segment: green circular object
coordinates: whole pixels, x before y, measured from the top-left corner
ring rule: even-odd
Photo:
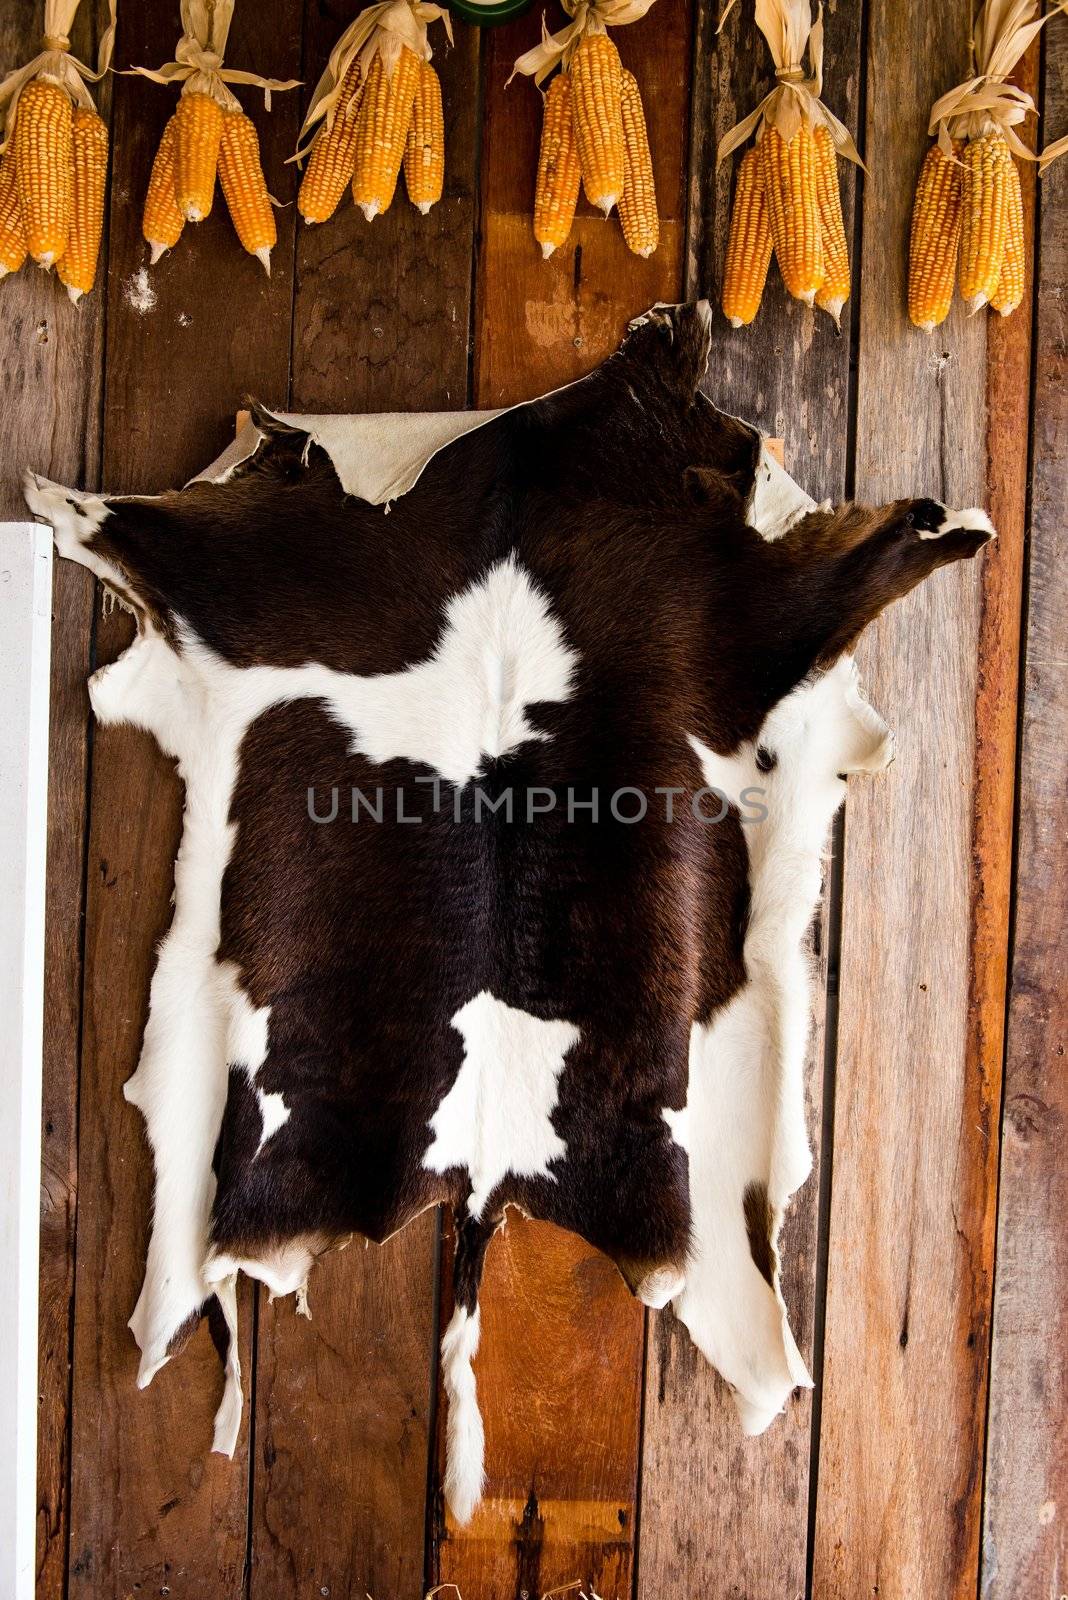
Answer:
[[[449,9],[465,21],[474,25],[484,27],[493,26],[517,17],[529,9],[534,0],[486,0],[486,4],[479,0],[449,0]]]

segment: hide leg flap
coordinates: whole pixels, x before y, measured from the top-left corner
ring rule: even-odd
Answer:
[[[504,1218],[499,1216],[488,1220],[468,1217],[457,1226],[454,1272],[455,1308],[442,1339],[441,1354],[443,1375],[448,1403],[446,1464],[444,1491],[448,1507],[457,1523],[465,1526],[482,1496],[484,1481],[484,1429],[478,1402],[473,1363],[480,1337],[479,1288],[488,1244]]]

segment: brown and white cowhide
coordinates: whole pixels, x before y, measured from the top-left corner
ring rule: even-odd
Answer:
[[[849,651],[865,625],[940,565],[974,555],[993,533],[986,516],[919,498],[879,508],[814,506],[765,453],[755,429],[718,411],[698,390],[709,356],[706,306],[657,307],[633,323],[620,350],[584,381],[506,413],[406,418],[284,418],[257,411],[253,452],[173,494],[104,498],[29,479],[30,508],[53,525],[60,554],[85,564],[137,614],[136,642],[90,682],[96,717],[146,727],[177,762],[186,793],[172,928],[160,948],[140,1064],[125,1093],[144,1113],[155,1158],[155,1197],[145,1285],[132,1319],[145,1385],[209,1310],[228,1370],[214,1445],[232,1453],[242,1408],[235,1298],[238,1271],[301,1297],[315,1257],[356,1233],[382,1242],[430,1205],[448,1203],[456,1214],[456,1309],[442,1342],[449,1406],[447,1500],[464,1521],[482,1492],[483,1438],[472,1364],[479,1338],[478,1285],[486,1247],[509,1206],[575,1231],[614,1260],[632,1291],[651,1307],[670,1303],[734,1392],[745,1431],[760,1432],[807,1377],[779,1293],[776,1239],[785,1206],[810,1169],[801,1081],[811,1002],[803,943],[821,883],[821,852],[848,773],[881,770],[893,753],[887,728],[862,698]]]

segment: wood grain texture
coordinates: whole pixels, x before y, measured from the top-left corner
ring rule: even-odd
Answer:
[[[136,1390],[137,1351],[126,1326],[142,1277],[151,1189],[150,1162],[140,1115],[122,1099],[121,1087],[136,1065],[156,942],[169,924],[173,863],[179,824],[179,791],[173,769],[145,735],[108,727],[95,734],[88,879],[81,1114],[80,1208],[73,1394],[74,1432],[69,1593],[74,1600],[152,1592],[216,1600],[243,1594],[246,1553],[246,1427],[233,1464],[209,1451],[222,1374],[205,1328],[143,1394]],[[156,141],[173,106],[174,92],[132,77],[116,77],[103,467],[104,485],[137,493],[172,487],[207,463],[231,432],[233,412],[245,391],[284,392],[288,374],[293,212],[279,212],[280,239],[271,282],[238,245],[220,200],[208,221],[191,229],[150,277],[151,302],[137,276],[148,254],[140,238],[141,199]],[[280,77],[297,76],[300,49],[285,0],[269,0],[235,19],[229,57]],[[249,104],[262,132],[268,182],[278,187],[282,160],[295,138],[298,109],[292,96],[278,95],[270,119]],[[123,16],[123,54],[128,61],[157,64],[163,47],[158,14],[134,7]],[[130,641],[129,618],[114,614],[98,619],[99,657],[108,661]],[[244,1362],[251,1365],[249,1300],[242,1310]]]
[[[294,1315],[292,1301],[260,1302],[251,1594],[264,1600],[307,1593],[380,1600],[407,1600],[421,1592],[424,1575],[428,1456],[436,1367],[435,1259],[439,1218],[429,1212],[380,1248],[357,1242],[321,1264],[309,1283],[313,1321]],[[477,157],[478,36],[472,29],[458,28],[456,48],[439,58],[447,120],[446,194],[425,218],[409,204],[401,183],[390,211],[368,224],[347,196],[326,225],[299,228],[293,327],[292,405],[314,411],[398,411],[463,407],[467,404]],[[351,7],[306,7],[305,74],[312,83],[351,14]]]
[[[971,563],[941,572],[869,630],[858,654],[870,698],[900,735],[891,773],[851,790],[846,829],[839,1026],[821,1437],[812,1594],[824,1600],[878,1593],[882,1600],[952,1600],[975,1595],[986,1365],[993,1243],[996,1110],[990,1085],[976,1086],[970,1031],[973,868],[971,838],[981,572]],[[966,72],[971,8],[960,0],[935,15],[917,0],[872,0],[869,29],[863,283],[860,307],[856,483],[858,496],[877,502],[920,492],[961,507],[983,501],[985,470],[985,324],[964,319],[960,305],[931,339],[910,328],[904,311],[908,222],[930,103]]]
[[[651,1318],[643,1439],[640,1596],[699,1593],[715,1600],[748,1595],[793,1597],[805,1588],[812,1393],[797,1390],[784,1419],[756,1441],[743,1438],[730,1395],[669,1312]],[[760,313],[750,329],[732,330],[717,306],[736,160],[715,169],[715,146],[724,132],[757,104],[770,82],[770,58],[747,9],[738,7],[717,39],[718,7],[707,0],[699,11],[692,107],[687,271],[689,294],[707,293],[715,301],[712,354],[706,390],[716,403],[782,436],[785,466],[811,494],[840,501],[846,491],[851,333],[848,304],[840,337],[827,317],[790,299],[773,269]],[[828,949],[834,932],[825,903],[814,926],[814,1023],[806,1076],[806,1110],[815,1170],[791,1209],[782,1236],[783,1287],[802,1354],[812,1364],[819,1198],[819,1150],[825,1046],[824,1020]],[[827,103],[855,130],[860,74],[860,3],[840,5],[826,20],[825,82]],[[839,164],[847,235],[852,236],[855,182],[851,165]]]
[[[1053,166],[1041,181],[1040,280],[1037,302],[1030,532],[1014,938],[1006,1061],[981,1595],[987,1600],[1060,1600],[1068,1572],[1068,1243],[1064,1226],[1068,1189],[1064,1156],[1068,1093],[1064,1062],[1068,1030],[1064,946],[1068,907],[1068,809],[1063,754],[1068,743],[1068,685],[1064,662],[1067,627],[1063,576],[1068,552],[1064,513],[1065,472],[1068,461],[1068,318],[1064,298],[1068,259],[1064,224],[1068,166]],[[1068,130],[1068,42],[1062,29],[1047,39],[1043,131],[1048,142]]]
[[[38,1410],[37,1591],[42,1600],[60,1600],[65,1588],[70,1476],[70,1393],[78,1143],[78,1073],[89,714],[83,687],[91,656],[93,582],[86,572],[58,562],[54,563],[49,762],[44,1034]],[[103,354],[101,288],[74,307],[56,278],[27,263],[18,274],[5,278],[0,295],[0,416],[0,516],[26,518],[20,475],[27,466],[66,483],[93,486],[98,482]],[[9,7],[0,20],[0,60],[6,69],[30,58],[39,48],[40,19],[34,8]],[[71,39],[76,55],[91,60],[106,7],[101,3],[83,5]],[[109,89],[106,83],[96,97],[103,116],[108,117]]]
[[[606,1600],[623,1600],[632,1587],[644,1326],[642,1312],[608,1262],[572,1235],[510,1215],[506,1232],[490,1246],[482,1296],[482,1340],[475,1366],[486,1430],[487,1487],[484,1502],[465,1530],[437,1519],[431,1576],[478,1600],[520,1600],[578,1580]],[[646,262],[626,251],[615,216],[606,221],[581,203],[569,242],[544,263],[531,234],[531,212],[541,101],[527,80],[505,86],[514,58],[539,36],[537,13],[487,34],[485,65],[482,224],[475,361],[477,406],[494,406],[523,400],[583,375],[615,348],[629,319],[657,300],[677,301],[682,293],[683,161],[687,143],[690,13],[687,0],[660,0],[655,17],[615,33],[623,60],[639,80],[648,118],[661,218],[661,246]]]

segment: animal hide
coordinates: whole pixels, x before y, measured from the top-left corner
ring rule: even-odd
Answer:
[[[146,727],[178,765],[186,796],[172,926],[159,951],[140,1063],[125,1092],[144,1114],[156,1164],[153,1222],[144,1287],[132,1318],[145,1386],[209,1311],[227,1370],[214,1447],[232,1454],[243,1407],[234,1294],[242,1270],[279,1295],[303,1294],[314,1259],[355,1233],[380,1243],[429,1206],[448,1203],[456,1213],[455,1310],[441,1346],[449,1405],[446,1498],[462,1522],[481,1495],[483,1444],[472,1363],[479,1340],[478,1285],[485,1251],[508,1206],[572,1230],[609,1256],[645,1305],[673,1308],[732,1389],[745,1432],[760,1432],[808,1376],[788,1326],[775,1245],[783,1212],[810,1169],[801,1082],[811,1006],[804,943],[821,883],[821,852],[848,773],[878,771],[892,759],[891,735],[861,695],[850,651],[864,625],[938,566],[974,554],[993,532],[984,514],[913,499],[878,509],[814,507],[765,451],[755,429],[718,411],[700,392],[709,346],[707,306],[657,307],[633,323],[620,350],[585,380],[504,413],[395,418],[255,416],[250,441],[185,489],[155,497],[96,497],[30,478],[28,504],[54,527],[60,554],[85,564],[137,614],[136,642],[90,681],[96,717]]]

